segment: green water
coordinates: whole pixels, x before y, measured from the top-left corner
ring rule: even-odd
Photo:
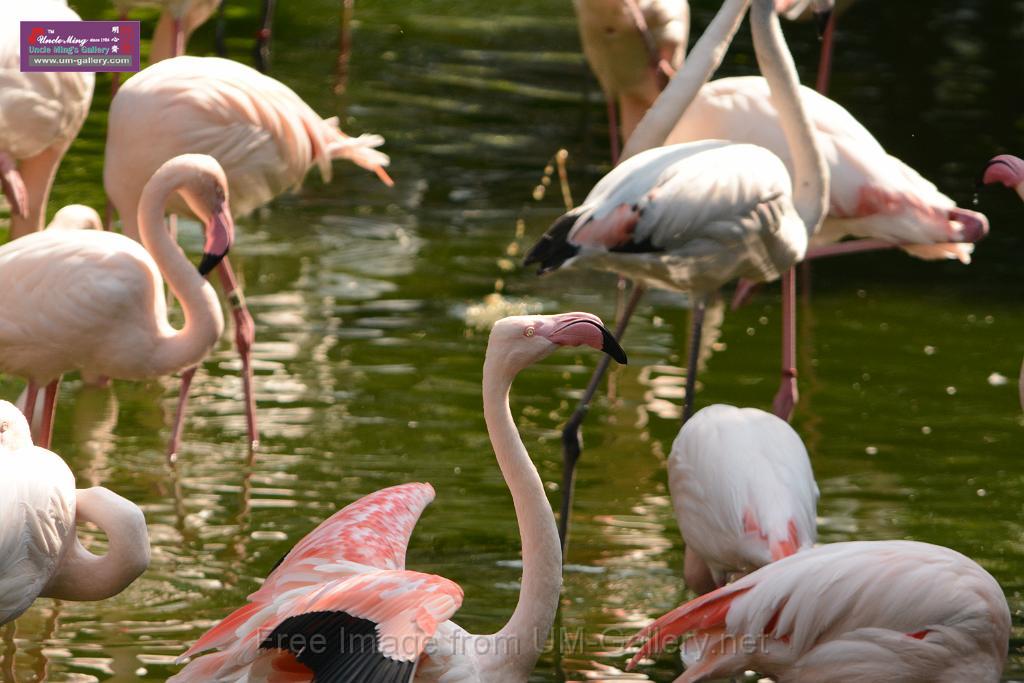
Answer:
[[[198,375],[179,464],[170,469],[162,455],[177,389],[173,380],[90,390],[71,377],[62,390],[54,445],[84,485],[101,483],[136,501],[146,512],[153,544],[152,568],[124,594],[100,604],[39,601],[0,642],[0,673],[5,681],[163,680],[176,670],[171,660],[211,624],[239,604],[294,542],[339,507],[381,487],[413,480],[433,482],[438,494],[411,543],[409,567],[450,577],[465,587],[466,601],[456,620],[471,631],[489,632],[505,622],[517,598],[519,542],[511,501],[489,448],[480,409],[479,384],[485,337],[466,316],[500,285],[506,298],[555,311],[584,309],[612,319],[614,278],[598,274],[558,275],[541,281],[518,267],[519,252],[561,212],[557,192],[535,202],[530,196],[550,155],[564,145],[577,201],[607,167],[602,105],[581,59],[570,2],[527,0],[509,5],[463,0],[358,3],[350,92],[342,99],[332,93],[338,3],[332,0],[279,3],[273,71],[324,115],[341,114],[347,131],[385,134],[397,185],[390,191],[365,172],[339,163],[328,187],[313,172],[304,190],[239,223],[235,260],[257,323],[256,367],[262,446],[251,462],[246,455],[237,366],[227,337]],[[916,262],[898,253],[816,263],[811,300],[801,308],[801,400],[794,424],[808,444],[821,490],[820,540],[909,538],[948,545],[980,561],[1005,588],[1016,622],[1007,677],[1024,680],[1021,632],[1024,577],[1022,422],[1015,380],[1024,350],[1018,255],[1024,208],[1011,193],[985,190],[981,201],[994,229],[970,266]],[[589,417],[561,615],[564,652],[544,654],[531,681],[624,680],[621,637],[688,597],[682,585],[682,547],[667,494],[664,458],[676,433],[686,302],[663,293],[648,297],[625,341],[632,365],[613,374],[614,397],[603,396]],[[842,18],[833,92],[889,148],[965,205],[983,162],[998,151],[1024,152],[1024,118],[1019,107],[1023,1],[944,0],[923,4],[861,0]],[[720,402],[767,407],[777,385],[779,290],[773,286],[745,309],[725,316],[718,344],[703,376],[699,405]],[[513,412],[555,504],[561,467],[557,433],[598,357],[565,351],[521,376],[513,391]],[[102,208],[101,170],[108,78],[100,77],[91,117],[61,170],[50,208],[74,201]],[[231,2],[229,47],[236,58],[248,60],[255,9]],[[809,76],[817,47],[810,26],[787,26],[798,63]],[[752,72],[749,38],[744,29],[723,70],[728,75]],[[86,18],[113,17],[102,0],[74,2]],[[644,673],[669,681],[680,669],[669,656]],[[211,53],[213,30],[205,27],[190,44],[195,54]],[[696,24],[705,26],[716,2],[696,2]],[[0,396],[13,399],[21,385],[4,379]],[[186,245],[195,251],[199,238],[186,227]]]

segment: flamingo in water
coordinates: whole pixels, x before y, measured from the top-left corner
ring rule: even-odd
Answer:
[[[911,541],[841,542],[807,550],[766,566],[722,588],[682,605],[642,630],[632,641],[649,638],[629,664],[629,669],[686,633],[694,633],[683,645],[681,654],[687,670],[674,683],[694,683],[753,670],[776,678],[780,683],[819,683],[823,681],[860,681],[914,683],[998,683],[1006,660],[1011,620],[1006,599],[997,581],[976,562],[946,547]]]
[[[791,174],[779,156],[762,147],[716,139],[636,151],[636,141],[646,139],[652,108],[626,145],[625,160],[598,182],[581,206],[560,217],[529,252],[524,263],[538,263],[541,274],[579,263],[620,273],[640,284],[692,293],[696,302],[691,339],[699,341],[705,298],[738,276],[765,282],[779,277],[805,256],[809,238],[818,230],[826,211],[829,182],[828,171],[797,90],[798,77],[780,32],[761,27],[756,45],[758,60],[781,112],[781,121],[794,170]],[[664,110],[663,99],[671,94],[683,111],[718,64],[747,10],[749,0],[727,0],[691,53],[683,70],[678,72],[654,108]],[[565,459],[560,528],[563,540],[567,534],[573,475],[579,447]],[[684,422],[692,412],[697,370],[697,345],[692,346],[688,364]],[[783,379],[775,401],[777,412],[787,412],[794,395],[789,366],[783,365]],[[636,286],[626,312],[633,310],[644,287]],[[575,431],[563,435],[563,444],[576,439]],[[629,316],[620,319],[620,334]]]
[[[383,167],[389,163],[388,157],[374,148],[384,142],[379,135],[348,136],[338,128],[338,118],[321,119],[298,95],[282,83],[244,65],[224,59],[182,56],[162,61],[130,78],[111,102],[104,170],[104,189],[121,217],[124,234],[137,239],[140,231],[136,219],[144,182],[165,161],[183,153],[209,154],[218,160],[226,175],[236,217],[247,214],[282,193],[299,186],[310,169],[316,164],[324,180],[331,180],[331,160],[344,158],[375,172],[387,185],[393,184]],[[218,266],[219,279],[230,304],[235,323],[235,342],[241,358],[249,441],[254,446],[258,441],[252,380],[251,351],[255,335],[254,324],[228,258]],[[169,207],[175,214],[188,211],[179,201]]]
[[[1012,155],[1005,154],[994,157],[987,165],[982,177],[982,183],[987,184],[1001,184],[1016,191],[1019,196],[1024,200],[1024,160]],[[1024,409],[1024,364],[1023,362],[1019,378],[1019,396],[1022,409]]]
[[[684,578],[689,589],[705,594],[729,581],[796,552],[812,547],[816,539],[816,509],[819,493],[806,450],[799,436],[785,421],[760,409],[713,405],[696,412],[679,431],[668,459],[669,485],[677,522],[685,542]]]
[[[22,72],[20,64],[20,20],[79,21],[79,15],[57,0],[39,0],[31,3],[13,2],[0,3],[0,187],[11,209],[11,240],[43,229],[49,194],[61,160],[80,130],[88,114],[93,94],[95,74],[87,72]]]
[[[561,346],[592,346],[625,363],[625,354],[597,318],[584,312],[549,316],[520,316],[498,320],[490,334],[483,371],[484,417],[499,466],[512,494],[522,539],[523,575],[519,602],[509,622],[494,635],[471,635],[449,620],[463,602],[460,586],[443,578],[405,569],[405,553],[414,524],[435,493],[429,484],[407,484],[377,491],[342,509],[299,542],[241,607],[200,638],[182,657],[189,657],[214,648],[221,651],[195,659],[170,681],[282,680],[352,682],[431,681],[488,683],[525,680],[534,666],[555,618],[561,585],[561,552],[553,516],[541,480],[518,433],[509,407],[509,392],[515,375]],[[354,647],[315,647],[315,642],[361,644]]]
[[[40,596],[64,600],[91,601],[106,599],[121,592],[146,570],[150,557],[148,534],[143,512],[131,502],[102,487],[76,490],[74,476],[61,458],[48,450],[33,446],[28,422],[12,403],[0,400],[0,625],[16,620]],[[103,557],[92,554],[79,541],[75,532],[76,523],[93,522],[105,532],[109,540],[109,550]]]
[[[213,158],[200,155],[183,155],[163,164],[147,183],[139,207],[142,244],[116,233],[81,230],[45,230],[0,246],[0,371],[29,379],[24,414],[33,416],[40,388],[46,387],[39,444],[49,447],[59,379],[65,372],[80,371],[88,382],[103,378],[145,379],[186,370],[169,448],[173,456],[179,443],[185,403],[195,366],[207,356],[223,332],[224,320],[215,292],[204,278],[227,252],[234,238],[225,175]],[[207,243],[198,272],[171,238],[163,223],[164,206],[177,192],[204,223]],[[175,330],[168,321],[163,284],[164,277],[183,308],[186,322],[183,330]]]

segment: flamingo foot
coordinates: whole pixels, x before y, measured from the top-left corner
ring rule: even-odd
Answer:
[[[23,218],[28,218],[28,193],[23,180],[17,168],[15,160],[8,153],[0,153],[0,187],[10,206],[11,215]]]
[[[795,369],[783,371],[779,389],[773,400],[772,409],[773,414],[782,419],[789,422],[793,414],[794,409],[799,397],[797,378]]]
[[[753,295],[760,288],[761,283],[745,279],[742,279],[738,281],[731,303],[731,310],[736,310],[748,304]]]

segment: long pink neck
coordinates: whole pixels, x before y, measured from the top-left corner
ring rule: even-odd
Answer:
[[[743,18],[750,0],[727,0],[687,57],[684,66],[673,78],[634,130],[623,150],[619,163],[643,151],[664,145],[679,119],[690,105],[703,85],[711,78],[720,65]]]
[[[540,477],[521,439],[513,419],[509,404],[509,392],[515,375],[508,368],[501,351],[488,349],[484,366],[483,385],[484,414],[491,442],[502,473],[512,495],[522,542],[523,573],[519,601],[511,618],[497,634],[482,637],[492,641],[482,657],[488,663],[521,681],[532,670],[544,646],[555,618],[562,582],[562,558],[555,520]]]
[[[154,354],[152,372],[156,374],[170,374],[199,363],[208,353],[223,332],[224,322],[219,302],[214,291],[171,238],[164,224],[164,209],[169,198],[182,184],[189,171],[186,166],[178,166],[173,173],[159,172],[146,184],[139,204],[140,230],[143,245],[151,255],[176,298],[181,302],[185,317],[185,324],[182,330],[176,332],[166,321],[166,307],[160,291],[153,304],[163,333],[159,354]]]

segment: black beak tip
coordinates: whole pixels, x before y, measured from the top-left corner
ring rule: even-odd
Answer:
[[[818,32],[819,40],[824,39],[833,11],[831,10],[823,10],[825,11],[815,12],[814,15]]]
[[[215,268],[220,264],[226,254],[216,254],[204,252],[200,263],[198,267],[198,271],[201,276],[205,277]]]
[[[606,329],[602,328],[602,333],[603,341],[601,350],[617,362],[624,365],[628,363],[627,355],[611,333]]]

